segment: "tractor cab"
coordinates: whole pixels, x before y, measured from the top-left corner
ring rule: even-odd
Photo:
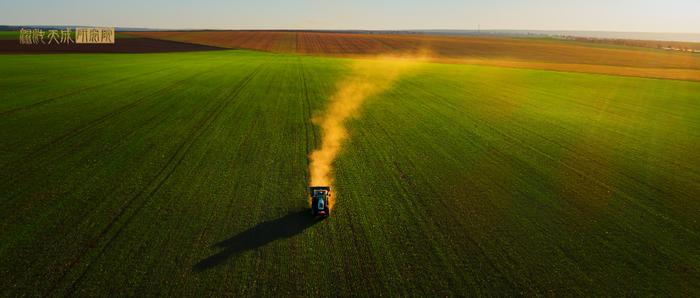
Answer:
[[[330,193],[330,187],[322,186],[315,186],[309,188],[311,197],[311,211],[313,216],[327,217],[330,211],[329,206],[331,194]]]

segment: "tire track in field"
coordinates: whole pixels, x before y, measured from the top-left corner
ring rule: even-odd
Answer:
[[[551,161],[558,161],[548,153],[540,150],[531,145],[524,143],[517,138],[500,129],[499,129],[488,121],[482,121],[467,114],[466,117],[475,123],[482,123],[483,125],[494,133],[500,135],[505,140],[514,145],[519,145]],[[518,164],[522,168],[531,168],[514,157],[511,157],[507,152],[493,146],[486,142],[483,143],[486,145],[480,145],[475,142],[469,142],[479,148],[488,149],[489,152],[498,152],[503,158],[511,161],[510,164]],[[458,126],[463,126],[460,122],[453,120],[452,116],[440,111],[433,107],[424,104],[423,106],[434,113],[443,116],[439,118]],[[556,144],[560,147],[570,151],[570,149],[541,134],[529,129],[522,125],[518,125],[517,127],[525,130],[539,137],[552,144]],[[434,97],[439,99],[444,104],[449,104],[449,102],[439,97]],[[563,129],[564,128],[554,123],[550,123]]]
[[[682,225],[676,220],[660,213],[655,211],[653,207],[648,206],[644,203],[635,199],[633,196],[603,181],[594,175],[583,171],[571,165],[565,163],[561,163],[562,166],[581,177],[585,178],[610,192],[618,193],[623,199],[651,216],[672,224],[680,228],[690,234],[697,237],[697,233]],[[472,122],[481,123],[487,128],[512,144],[522,148],[554,163],[559,161],[548,153],[538,149],[530,144],[525,144],[517,138],[498,128],[487,121],[478,121],[476,118],[466,115]],[[508,154],[507,152],[495,147],[487,142],[482,146],[472,142],[467,138],[473,145],[487,148],[492,152],[497,152],[502,159],[512,165],[516,165],[520,168],[534,173],[538,172],[521,160]],[[445,114],[432,107],[426,106],[425,107],[437,114],[444,116],[440,119],[444,119],[458,126],[462,125],[461,124]],[[618,171],[619,175],[635,182],[635,179],[622,172]],[[551,143],[555,141],[543,136],[539,136]],[[518,128],[525,128],[519,124]],[[599,164],[596,160],[594,163]]]
[[[523,287],[522,282],[516,279],[515,280],[498,266],[499,262],[496,261],[491,254],[487,254],[488,249],[479,243],[481,242],[468,235],[464,239],[468,241],[471,246],[477,249],[480,254],[483,258],[481,260],[486,262],[486,264],[496,272],[499,279],[503,284],[509,288],[511,292],[515,292]],[[470,230],[459,220],[462,214],[455,213],[454,208],[450,208],[445,204],[443,209],[451,211],[447,214],[451,218],[451,222],[455,223],[459,226],[461,231],[465,231]],[[484,145],[492,150],[491,151],[510,164],[519,164],[518,162],[508,157],[506,152],[502,152],[490,145]],[[384,136],[398,149],[397,143],[383,126],[380,126]],[[567,262],[576,265],[575,259],[570,256],[563,248],[559,247],[559,251],[565,256]],[[395,167],[399,172],[403,181],[405,174],[397,162],[394,162]],[[449,117],[428,106],[424,106],[429,110],[439,115],[443,115],[445,119]],[[470,138],[464,140],[480,148],[482,147]],[[507,189],[506,186],[498,181],[494,181],[500,189]],[[513,258],[508,255],[501,255],[513,263],[517,263]],[[517,189],[518,193],[524,197],[529,196],[521,190]],[[410,188],[414,188],[416,184],[406,181]],[[548,232],[540,229],[540,231],[543,236],[548,234]],[[406,191],[407,189],[403,186],[399,186]],[[408,208],[408,210],[413,210],[416,208]],[[447,280],[452,285],[452,280]],[[411,160],[407,160],[410,165]],[[434,193],[434,191],[429,191],[429,193]],[[458,122],[450,121],[456,124]],[[416,215],[412,212],[414,218]],[[548,239],[552,241],[556,239]]]
[[[133,128],[129,132],[124,138],[128,137],[132,135],[144,126],[147,125],[158,118],[161,115],[167,112],[170,109],[167,107],[161,111],[144,121],[142,125]],[[122,145],[121,143],[113,145],[104,152],[110,152]],[[190,76],[190,78],[196,76],[200,74],[211,70],[200,72]],[[219,69],[231,63],[227,63],[218,67],[212,69]],[[72,154],[70,152],[66,152],[63,156]],[[114,185],[112,189],[115,189],[119,186]],[[187,80],[187,78],[180,80],[180,82]],[[175,85],[179,83],[177,82],[172,84]],[[59,281],[59,283],[62,278],[63,280],[63,276]],[[106,193],[112,193],[110,191]],[[171,109],[172,105],[169,106]],[[162,88],[165,89],[167,88]]]
[[[612,193],[616,193],[632,205],[652,216],[668,223],[670,223],[690,234],[697,237],[697,233],[679,222],[679,221],[657,211],[655,207],[651,206],[644,202],[639,200],[627,191],[623,191],[620,187],[616,187],[604,181],[593,173],[589,173],[565,162],[561,162],[560,165],[579,176],[592,182]],[[500,130],[490,127],[496,133],[500,135],[505,139],[509,140],[510,144],[515,144],[547,159],[553,163],[558,161],[548,153],[540,150],[531,145],[524,143],[516,138]],[[660,194],[665,194],[667,193],[657,187],[633,177],[621,171],[614,171],[619,175],[648,188]],[[509,155],[505,152],[499,151],[503,158],[509,160],[511,164],[517,165],[521,168],[532,168],[522,161]],[[595,165],[599,163],[594,160]],[[494,150],[498,150],[493,147]]]
[[[479,263],[488,265],[492,271],[496,273],[493,277],[498,279],[501,285],[508,287],[510,292],[514,292],[518,287],[509,279],[507,274],[497,265],[498,262],[488,253],[486,248],[470,235],[463,233],[463,238],[475,249],[481,258],[476,259]],[[432,221],[429,217],[425,217],[423,213],[418,213],[414,210],[429,210],[430,205],[425,203],[432,202],[438,202],[443,206],[440,209],[449,211],[446,214],[450,222],[459,226],[459,231],[469,231],[462,222],[460,214],[456,214],[453,207],[448,204],[443,200],[415,200],[414,203],[420,205],[420,209],[413,206],[404,204],[410,215],[409,218],[422,218],[426,221]],[[397,185],[403,192],[415,198],[420,198],[421,194],[420,189],[413,176],[406,172],[398,161],[392,160],[393,167],[399,174],[398,178],[402,182]],[[393,135],[385,125],[380,125],[372,128],[378,132],[376,137],[386,139],[392,146],[392,148],[403,148]],[[430,227],[440,231],[439,226],[433,223],[428,225],[420,225],[419,228],[423,234],[423,238],[432,242],[442,243],[430,235],[440,235],[440,233],[426,227]],[[449,285],[449,289],[457,288],[457,284],[468,282],[459,275],[454,275],[444,279]],[[459,268],[450,263],[451,260],[441,255],[440,260],[447,266],[452,266],[454,270],[449,273],[458,273]],[[427,193],[440,193],[434,189],[432,184],[428,184],[424,188],[428,189]],[[458,250],[451,246],[446,246],[455,255],[461,254]],[[405,159],[410,167],[417,168],[412,159]],[[378,119],[375,118],[374,122],[381,123]],[[429,248],[434,249],[434,245],[431,244]],[[372,117],[372,115],[367,115],[364,117]]]
[[[130,130],[122,139],[128,139],[139,130],[144,127],[148,125],[170,110],[175,104],[172,104],[147,119],[140,125]],[[111,152],[115,149],[123,145],[121,143],[110,147],[103,152]],[[114,193],[114,190],[120,186],[118,184],[114,184],[106,193]],[[63,233],[65,238],[66,233],[65,229],[54,231],[57,233]],[[96,206],[94,209],[98,208],[106,202],[106,200],[103,200],[100,205]],[[7,218],[8,222],[12,222],[16,219],[11,218]],[[59,225],[63,227],[69,227],[62,222]],[[73,190],[65,192],[70,194]],[[14,213],[13,216],[18,217]],[[0,225],[0,231],[2,228]],[[83,217],[83,222],[85,219]]]
[[[215,219],[219,215],[218,211],[227,210],[231,210],[231,208],[235,202],[234,200],[229,200],[226,209],[214,207],[214,212],[210,214],[205,223],[204,227],[199,235],[198,240],[191,245],[192,250],[197,247],[199,243],[201,243]],[[258,118],[253,116],[250,128],[246,132],[239,145],[237,150],[234,151],[237,153],[232,160],[238,160],[244,152],[251,152],[247,148],[249,144],[249,140],[252,139],[252,134],[256,129],[258,122]],[[183,273],[180,277],[183,283],[188,279],[189,273],[194,270],[188,270],[183,272]],[[155,211],[157,213],[161,210],[176,203],[177,202],[170,202],[170,204],[166,206],[165,204],[160,205]],[[220,206],[226,203],[222,200],[216,200],[215,206]],[[231,189],[235,189],[240,183],[237,179],[231,187]],[[186,259],[189,260],[184,264],[188,264],[192,258],[192,255]],[[228,106],[224,107],[228,109]]]
[[[613,171],[622,177],[630,180],[640,185],[644,186],[660,195],[667,195],[667,192],[657,186],[646,181],[644,181],[632,175],[625,171]],[[548,142],[559,147],[567,152],[571,154],[577,154],[578,152],[573,151],[570,146],[557,142],[543,134],[524,125],[518,125],[519,128]],[[546,155],[548,159],[553,161],[557,159],[547,153],[542,151],[520,139],[499,131],[498,133],[503,137],[513,143],[517,143],[522,146],[527,148],[534,152],[537,151],[542,155]],[[697,172],[686,166],[670,160],[669,163],[677,167],[683,168],[683,170],[693,174],[697,174]],[[597,158],[591,158],[587,160],[593,163],[592,164],[600,168],[607,166]],[[580,137],[581,136],[580,132],[565,128],[555,123],[551,123],[552,125],[576,134]],[[626,137],[629,135],[619,135],[622,137]]]
[[[243,152],[249,152],[249,140],[252,139],[253,132],[255,131],[258,124],[258,117],[252,117],[251,125],[242,139],[236,151],[236,154],[232,161],[239,160],[242,156]],[[215,219],[218,215],[218,213],[214,214],[211,214],[207,220],[204,227],[201,232],[196,243],[193,243],[191,252],[202,242]],[[235,200],[228,200],[227,207],[224,209],[215,207],[214,210],[223,212],[232,210],[235,202]],[[191,270],[186,270],[181,276],[181,281],[185,284],[189,277],[190,273],[195,271],[193,266]],[[233,185],[229,188],[235,190],[240,184],[240,179],[234,179]],[[187,260],[187,264],[192,264],[194,254],[191,253]],[[217,207],[225,203],[221,200],[217,200]]]
[[[45,151],[45,150],[71,138],[77,136],[91,128],[105,122],[109,119],[118,115],[136,106],[147,98],[155,94],[162,92],[166,92],[172,89],[177,84],[185,80],[180,80],[163,88],[159,89],[154,92],[144,95],[129,103],[116,109],[104,114],[96,119],[92,120],[81,126],[74,128],[60,136],[51,140],[33,151],[15,161],[8,163],[10,164],[14,164],[29,160]]]
[[[158,183],[153,191],[150,192],[146,199],[137,209],[115,235],[110,239],[105,247],[96,258],[103,254],[106,249],[121,232],[123,229],[146,204],[149,198],[160,189],[167,179],[171,176],[182,161],[184,157],[196,140],[203,132],[213,120],[221,111],[229,100],[219,105],[202,120],[195,125],[196,131],[191,135],[195,136],[183,141],[176,151],[169,159],[165,166],[158,173],[149,185],[152,185],[174,161],[180,151],[184,152],[166,175]],[[108,231],[125,212],[134,200],[144,194],[148,187],[146,187],[134,197],[125,204],[117,216],[109,223],[107,227],[94,242],[98,241],[106,235]],[[258,71],[256,70],[243,80],[241,84],[234,90],[232,98],[236,97],[240,91],[254,75]]]
[[[123,140],[128,139],[141,129],[154,121],[167,112],[168,112],[172,105],[168,107],[150,117],[144,121],[139,125],[127,131],[125,135],[120,138]],[[121,142],[100,151],[105,154],[112,152],[117,148],[123,145]],[[12,207],[8,206],[16,196],[7,199],[6,204],[3,204],[2,208],[6,208],[8,209],[12,208],[16,211],[24,211],[22,210],[17,210]],[[19,215],[16,212],[12,214],[13,217],[5,218],[9,222],[14,222]],[[111,188],[105,193],[112,193],[120,186],[117,184],[113,184]],[[80,185],[76,185],[76,186],[69,190],[63,193],[72,193]],[[56,158],[60,159],[64,156],[72,154],[68,152]],[[5,227],[2,225],[0,225],[0,230]],[[101,202],[106,202],[106,200]],[[18,194],[17,196],[22,195]]]
[[[65,296],[71,296],[75,291],[77,286],[84,278],[91,268],[95,260],[99,259],[112,245],[118,237],[136,216],[146,205],[156,192],[157,193],[180,165],[189,151],[199,138],[209,127],[231,101],[235,99],[261,69],[263,65],[260,65],[247,76],[235,87],[230,95],[212,111],[191,128],[194,130],[178,147],[165,164],[159,171],[148,185],[154,185],[153,189],[147,194],[148,186],[147,186],[124,204],[118,213],[91,243],[97,243],[108,234],[108,233],[126,213],[130,206],[140,197],[147,193],[141,202],[116,232],[106,243],[100,251],[87,265],[85,269],[75,281],[73,281]],[[62,277],[54,285],[49,293],[53,292],[75,265],[80,262],[87,252],[86,252],[70,263],[69,267],[65,271]]]
[[[42,100],[31,104],[0,112],[0,116],[3,116],[15,113],[16,112],[33,108],[67,97],[91,90],[97,89],[101,87],[122,82],[160,72],[168,70],[175,68],[176,67],[170,67],[150,72],[138,74],[136,75],[123,78],[83,88],[61,95]]]
[[[107,64],[103,62],[93,62],[92,64],[79,68],[83,71],[79,73],[66,74],[65,76],[61,76],[61,81],[79,81],[83,78],[90,77],[99,73],[104,73],[110,70],[114,70],[118,73],[113,77],[119,78],[124,76],[124,74],[135,73],[127,71],[136,66],[144,66],[143,63],[133,63],[133,62],[117,65]],[[7,81],[0,81],[0,88],[7,86],[12,86],[18,89],[32,88],[37,81],[45,81],[53,79],[56,77],[56,73],[24,74],[18,74],[16,78],[21,80],[11,84],[7,84]],[[153,63],[145,66],[154,66],[157,64]],[[107,69],[106,66],[110,66]]]
[[[168,112],[175,104],[170,104],[162,110],[153,115],[145,120],[139,125],[133,127],[132,129],[126,130],[124,135],[119,137],[122,141],[115,144],[111,146],[105,146],[107,147],[99,152],[106,154],[112,152],[117,148],[123,145],[124,140],[128,139],[132,136],[138,131],[144,127],[150,124],[161,116]],[[54,160],[60,160],[64,157],[72,154],[72,152],[68,151],[62,154],[55,157]],[[14,197],[7,199],[8,205]],[[65,192],[66,193],[71,193],[75,188]],[[119,186],[113,185],[111,189],[115,189]],[[78,145],[77,147],[82,147],[85,142]],[[9,208],[5,203],[2,208]],[[111,190],[106,193],[111,193]],[[20,194],[16,195],[19,196]]]
[[[35,157],[74,137],[78,136],[94,127],[104,123],[108,120],[134,108],[154,95],[170,91],[178,86],[179,84],[206,72],[211,70],[206,70],[208,71],[199,72],[170,84],[151,93],[146,94],[127,104],[109,112],[83,125],[73,129],[41,146],[35,150],[15,161],[7,163],[7,167],[2,170],[5,172],[10,172],[12,165],[23,165],[27,163]],[[16,178],[10,180],[9,185],[13,184],[28,174],[33,170],[22,167],[24,171],[20,170],[17,175],[12,175]]]
[[[310,103],[309,94],[308,84],[302,59],[298,58],[300,70],[300,77],[303,89],[303,93],[305,109],[305,113],[304,128],[305,132],[306,144],[305,148],[306,152],[307,168],[309,167],[310,161],[310,155],[312,148],[311,143],[311,138],[309,134],[310,129],[313,136],[313,148],[317,147],[316,141],[319,139],[315,125],[311,124],[312,112]],[[305,185],[308,185],[308,175],[305,180],[306,180]]]

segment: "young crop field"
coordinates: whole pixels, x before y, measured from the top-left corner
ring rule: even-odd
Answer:
[[[0,31],[0,40],[4,40],[9,39],[18,40],[19,38],[19,31]]]
[[[623,296],[698,296],[700,292],[700,146],[700,82],[654,79],[490,66],[423,62],[404,68],[395,60],[372,60],[230,50],[182,53],[117,54],[0,55],[0,205],[0,297],[29,296],[381,296]],[[308,215],[309,155],[321,146],[324,133],[317,119],[336,115],[326,110],[340,87],[364,79],[383,86],[364,85],[364,103],[347,118],[347,137],[333,165],[335,204],[331,217],[319,222]],[[649,49],[639,53],[659,58],[660,67],[698,69],[697,58],[683,55],[665,56]],[[615,66],[654,67],[648,59],[640,66],[627,61]],[[402,68],[389,79],[381,76]]]

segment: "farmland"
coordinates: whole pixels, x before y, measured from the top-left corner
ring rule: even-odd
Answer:
[[[434,55],[433,59],[442,62],[575,72],[700,81],[700,54],[684,53],[676,53],[655,49],[609,45],[587,42],[526,38],[472,37],[393,34],[363,34],[315,32],[251,31],[170,31],[166,32],[132,32],[125,35],[155,38],[227,48],[257,50],[271,52],[350,57],[360,57],[399,52],[429,51]]]
[[[0,31],[0,40],[10,39],[17,40],[19,39],[19,32],[17,31]]]
[[[422,63],[381,92],[368,97],[359,114],[348,121],[349,137],[334,165],[337,200],[333,215],[322,223],[307,217],[308,154],[320,145],[323,131],[311,120],[322,112],[353,64],[393,67],[370,60],[232,50],[208,52],[133,54],[0,55],[0,139],[0,281],[0,296],[37,295],[160,295],[164,296],[321,295],[395,296],[400,295],[654,295],[697,296],[700,290],[700,225],[698,221],[700,184],[700,83],[695,82],[464,64]],[[680,67],[697,70],[695,57],[668,54],[669,59],[632,61],[622,54],[613,67]],[[290,47],[280,40],[275,47]]]
[[[20,36],[20,31],[15,31],[12,30],[8,31],[0,31],[0,40],[13,40],[18,41]],[[123,39],[132,38],[133,36],[134,35],[128,34],[124,34],[120,32],[117,32],[115,37],[119,39]],[[66,27],[71,29],[71,35],[74,39],[75,37],[75,28],[73,27]],[[60,30],[59,29],[42,29],[44,30],[45,38],[48,34],[48,30]],[[32,28],[27,28],[28,31]],[[60,29],[61,30],[64,30],[65,28],[64,29]]]
[[[55,53],[136,53],[169,52],[208,51],[220,50],[221,48],[211,46],[173,41],[147,38],[117,33],[115,39],[115,44],[82,44],[50,42],[45,38],[45,43],[31,44],[19,44],[19,31],[0,31],[0,54],[32,54]],[[72,38],[75,39],[75,32],[72,32]]]

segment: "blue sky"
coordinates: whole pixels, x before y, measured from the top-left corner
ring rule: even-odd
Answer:
[[[89,25],[131,27],[196,29],[444,29],[474,29],[478,26],[484,29],[575,30],[631,31],[658,32],[679,32],[700,33],[700,0],[594,0],[584,1],[562,0],[512,0],[468,1],[438,0],[427,1],[405,0],[374,1],[360,0],[349,1],[319,0],[279,1],[265,0],[208,0],[198,1],[166,0],[146,1],[127,0],[105,1],[72,0],[52,1],[24,0],[18,1],[0,0],[0,24],[20,25],[29,24],[56,25]]]

